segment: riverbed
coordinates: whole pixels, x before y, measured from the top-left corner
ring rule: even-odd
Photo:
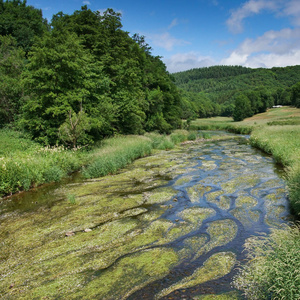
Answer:
[[[289,216],[286,187],[281,175],[282,171],[275,165],[272,158],[253,148],[247,142],[247,137],[222,133],[214,140],[184,145],[169,151],[158,151],[147,157],[139,159],[118,174],[85,181],[78,175],[61,183],[49,185],[0,201],[0,262],[0,296],[7,299],[203,299],[210,294],[222,295],[223,299],[243,299],[241,295],[231,287],[232,279],[244,258],[243,245],[249,237],[263,233],[268,234],[272,228],[279,228]]]

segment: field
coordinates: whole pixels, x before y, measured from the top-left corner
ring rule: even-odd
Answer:
[[[280,108],[273,108],[268,110],[267,112],[255,115],[240,122],[234,122],[232,118],[226,117],[216,117],[204,119],[198,119],[191,122],[190,128],[196,130],[228,130],[233,132],[242,133],[249,133],[257,127],[266,125],[270,126],[275,125],[300,125],[300,109],[289,107],[284,107]]]

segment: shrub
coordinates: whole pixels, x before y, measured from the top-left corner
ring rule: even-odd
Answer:
[[[190,140],[196,140],[198,136],[198,135],[196,131],[193,131],[189,132],[187,139]]]
[[[174,144],[178,144],[187,140],[189,134],[188,131],[184,130],[177,130],[173,132],[170,136],[171,140]]]

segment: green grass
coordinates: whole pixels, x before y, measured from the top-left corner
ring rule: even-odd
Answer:
[[[68,174],[80,169],[81,165],[85,163],[84,152],[64,149],[64,147],[43,147],[36,143],[32,142],[29,138],[23,137],[21,133],[6,129],[0,131],[0,138],[1,142],[0,151],[0,196],[9,195],[23,190],[27,190],[33,187],[46,183],[60,180]]]
[[[185,130],[176,130],[170,136],[154,133],[150,133],[143,136],[119,136],[103,140],[95,145],[92,150],[88,151],[80,149],[66,149],[62,146],[58,147],[44,147],[32,141],[21,133],[6,129],[0,130],[0,197],[35,187],[45,183],[59,181],[64,177],[76,171],[82,170],[83,175],[87,178],[93,178],[115,173],[120,169],[131,163],[135,159],[151,154],[152,149],[167,150],[174,148],[176,144],[178,144],[189,139],[195,139],[196,133],[191,133]]]
[[[189,128],[191,130],[223,130],[235,133],[246,134],[252,133],[251,132],[253,128],[251,125],[246,124],[246,125],[241,122],[233,122],[233,118],[223,117],[213,117],[215,118],[201,119],[193,120]]]
[[[263,150],[268,153],[272,154],[276,161],[286,167],[289,190],[289,194],[290,206],[293,213],[298,217],[300,216],[300,140],[300,125],[290,125],[282,126],[276,125],[278,126],[270,126],[260,127],[254,130],[252,133],[250,141],[252,145]]]
[[[173,149],[175,145],[188,140],[190,133],[185,130],[175,130],[170,136],[153,133],[148,133],[144,136],[128,136],[112,138],[103,141],[98,149],[94,150],[91,154],[93,158],[91,162],[84,168],[83,175],[87,178],[93,178],[115,173],[120,169],[129,164],[136,159],[151,154],[152,149],[165,150]],[[193,134],[192,138],[194,138]]]
[[[83,175],[87,178],[93,178],[116,173],[120,169],[124,167],[130,163],[134,160],[141,157],[151,154],[152,147],[152,143],[150,139],[146,137],[140,136],[121,136],[119,137],[111,138],[103,141],[98,149],[94,150],[90,155],[92,157],[92,161],[85,167],[83,171]]]
[[[300,278],[299,274],[300,266],[300,228],[296,226],[273,231],[269,236],[263,236],[250,238],[245,245],[247,255],[248,263],[242,267],[239,273],[234,280],[234,287],[243,291],[247,299],[259,300],[270,299],[300,299]]]

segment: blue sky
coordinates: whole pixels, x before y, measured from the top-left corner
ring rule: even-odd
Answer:
[[[103,11],[108,7],[122,13],[122,19],[123,29],[133,34],[138,33],[145,36],[147,41],[153,49],[152,54],[161,56],[170,72],[175,72],[189,69],[214,65],[241,65],[255,68],[294,65],[300,64],[300,0],[180,0],[153,0],[149,1],[135,0],[51,0],[27,0],[27,4],[42,9],[44,17],[50,20],[53,14],[62,11],[67,14],[71,14],[85,4],[93,11]]]

